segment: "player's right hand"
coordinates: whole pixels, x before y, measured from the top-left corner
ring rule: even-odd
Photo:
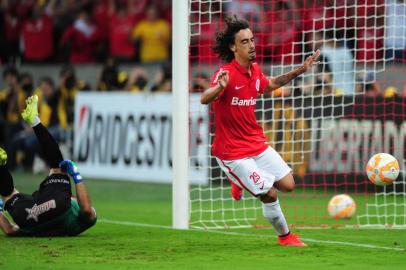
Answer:
[[[80,174],[76,163],[70,160],[64,160],[60,162],[59,167],[69,175],[72,177],[76,185],[77,184],[81,182],[82,182],[82,177]]]
[[[229,71],[225,70],[220,70],[217,76],[217,80],[220,87],[223,89],[226,87],[229,81]]]

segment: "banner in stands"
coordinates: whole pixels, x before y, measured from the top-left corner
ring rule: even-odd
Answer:
[[[79,93],[76,98],[75,109],[74,136],[74,158],[78,163],[81,173],[86,177],[121,180],[164,182],[170,183],[172,179],[172,138],[171,93],[142,94],[120,93]],[[208,122],[208,112],[207,106],[200,106],[199,96],[191,94],[190,99],[190,111],[194,112],[190,117],[190,126],[191,134],[190,141],[193,165],[190,170],[189,175],[192,184],[203,184],[208,182]]]
[[[406,99],[401,97],[385,99],[381,97],[375,98],[361,96],[355,99],[354,104],[346,109],[343,116],[335,120],[329,119],[320,120],[316,117],[311,121],[312,133],[312,147],[311,156],[309,164],[309,171],[326,173],[333,172],[340,174],[354,173],[364,174],[366,164],[370,157],[377,153],[384,152],[392,154],[399,160],[402,167],[406,165],[402,162],[406,159],[405,150],[406,128]],[[320,130],[320,132],[314,132],[314,130]]]

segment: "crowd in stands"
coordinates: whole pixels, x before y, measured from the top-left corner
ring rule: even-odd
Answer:
[[[51,62],[88,63],[97,62],[104,63],[108,58],[135,63],[163,62],[170,59],[171,51],[171,0],[0,0],[0,63],[12,63],[16,61],[40,63]],[[192,6],[200,11],[191,14],[191,21],[196,23],[197,29],[192,29],[192,33],[198,31],[202,34],[192,38],[191,60],[203,63],[217,60],[211,49],[214,34],[219,28],[224,15],[234,13],[244,17],[249,20],[257,37],[257,48],[261,57],[259,61],[278,63],[297,63],[302,61],[304,52],[313,50],[313,33],[330,29],[336,29],[336,37],[345,42],[345,46],[349,48],[357,61],[382,61],[384,57],[405,60],[406,37],[403,29],[406,19],[406,4],[401,0],[301,0],[291,1],[283,0],[261,1],[234,0],[229,2],[225,0],[220,9],[219,2],[204,1],[200,2],[192,1]],[[214,12],[222,9],[226,12]]]
[[[12,63],[16,61],[40,63],[49,62],[69,62],[73,64],[82,63],[103,62],[110,57],[124,61],[146,63],[167,61],[170,56],[171,0],[15,0],[1,0],[0,14],[0,63]]]
[[[3,72],[3,83],[0,87],[0,145],[5,147],[9,155],[9,165],[11,169],[21,168],[31,170],[35,156],[40,155],[38,144],[31,130],[24,125],[20,117],[26,96],[34,94],[39,95],[39,111],[42,122],[57,140],[63,142],[70,136],[73,123],[75,97],[78,91],[170,92],[172,75],[171,64],[171,0],[0,0],[0,62]],[[324,95],[347,95],[359,92],[372,97],[382,96],[390,98],[396,96],[406,97],[406,92],[392,87],[382,90],[373,73],[357,74],[355,62],[370,62],[374,64],[385,59],[406,60],[406,38],[403,30],[406,17],[406,5],[403,1],[391,0],[388,8],[384,8],[385,0],[309,0],[241,1],[224,2],[223,13],[217,12],[210,17],[211,22],[205,24],[205,13],[191,14],[192,21],[201,20],[199,26],[200,35],[192,36],[190,57],[192,64],[200,64],[205,70],[193,70],[192,91],[201,92],[209,86],[211,70],[207,67],[217,66],[219,61],[212,51],[214,33],[219,29],[223,14],[235,13],[249,20],[257,37],[258,62],[296,64],[301,62],[308,52],[318,49],[322,52],[321,63],[316,69],[314,77],[299,77],[293,84],[274,91],[273,96]],[[46,76],[35,80],[33,74],[20,72],[16,67],[20,63],[55,63],[61,67],[58,81]],[[75,72],[75,64],[103,63],[96,83],[89,84]],[[385,12],[396,16],[388,16],[396,19],[385,22],[390,26],[389,38],[383,39],[384,31],[382,25]],[[156,73],[149,73],[144,66],[152,63],[162,68]],[[191,5],[199,4],[203,12],[206,4],[213,9],[221,10],[215,4],[202,1]],[[120,63],[135,64],[129,72],[120,68]],[[365,14],[376,15],[370,19],[363,20]],[[341,7],[336,9],[330,8],[332,2]]]
[[[74,106],[76,94],[80,91],[128,91],[133,93],[144,92],[171,92],[171,64],[164,63],[152,78],[142,66],[135,67],[129,72],[120,69],[116,62],[111,59],[103,67],[94,86],[79,77],[73,65],[62,66],[57,82],[47,76],[40,78],[35,82],[31,74],[27,73],[21,73],[13,66],[8,66],[3,69],[3,84],[0,88],[0,146],[4,147],[8,154],[8,165],[11,169],[20,168],[28,170],[32,168],[35,156],[41,155],[36,138],[32,131],[22,120],[20,115],[25,106],[25,99],[34,94],[39,97],[39,111],[41,122],[46,126],[57,141],[64,142],[71,139],[74,117]]]
[[[300,63],[306,53],[313,50],[314,33],[335,29],[337,39],[342,40],[358,62],[381,62],[385,60],[406,61],[406,35],[404,28],[406,17],[406,3],[402,0],[298,0],[294,1],[282,0],[272,1],[232,1],[225,3],[222,9],[218,7],[212,7],[213,3],[207,3],[207,9],[211,6],[212,10],[225,10],[225,13],[216,12],[209,16],[204,16],[205,6],[201,4],[202,13],[191,18],[196,24],[201,23],[200,29],[191,29],[203,33],[192,38],[194,49],[191,59],[202,62],[213,62],[217,61],[216,55],[206,48],[213,46],[213,34],[220,28],[224,14],[231,13],[243,15],[253,26],[256,36],[256,44],[261,57],[257,60],[274,63]]]

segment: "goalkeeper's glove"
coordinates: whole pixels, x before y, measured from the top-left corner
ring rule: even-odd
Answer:
[[[75,184],[81,183],[83,179],[78,170],[77,164],[74,162],[70,160],[64,160],[60,162],[59,167],[64,171],[70,176],[71,176]]]
[[[0,213],[3,212],[3,206],[4,204],[2,199],[0,199]]]

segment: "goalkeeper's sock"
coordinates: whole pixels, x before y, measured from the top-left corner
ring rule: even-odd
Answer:
[[[49,132],[45,126],[44,126],[40,123],[39,123],[33,127],[33,129],[40,144],[44,159],[50,167],[51,168],[59,168],[59,164],[63,159],[63,157],[58,144],[56,141]]]
[[[276,231],[276,232],[278,236],[285,235],[289,234],[289,228],[279,203],[279,199],[277,201],[270,203],[263,204],[263,214],[266,219],[270,222]]]

